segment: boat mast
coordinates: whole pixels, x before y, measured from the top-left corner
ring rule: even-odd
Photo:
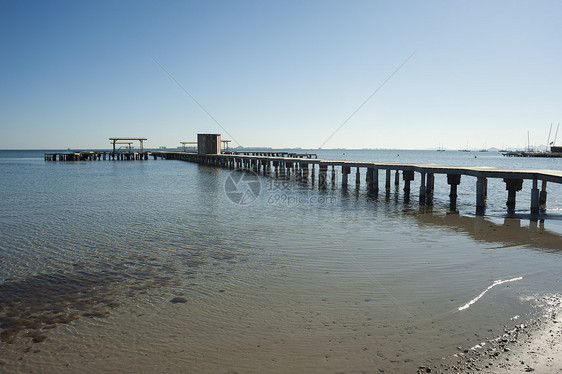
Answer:
[[[545,151],[548,151],[550,136],[551,136],[552,124],[553,123],[551,123],[548,137],[546,145],[546,147]]]
[[[558,123],[554,139],[553,144],[554,145],[556,145],[556,141],[559,127],[560,123]]]

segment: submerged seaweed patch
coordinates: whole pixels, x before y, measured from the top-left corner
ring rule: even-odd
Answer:
[[[97,318],[109,318],[111,310],[116,308],[120,305],[116,298],[119,294],[124,294],[130,297],[134,297],[149,290],[170,284],[170,277],[155,274],[145,267],[141,269],[131,269],[126,272],[111,269],[97,273],[81,271],[71,274],[60,272],[52,274],[41,274],[18,281],[7,282],[0,285],[0,341],[11,344],[18,337],[31,338],[34,343],[39,343],[48,338],[43,333],[61,324],[67,324],[82,317]],[[115,288],[117,284],[123,285],[120,289]]]
[[[35,344],[43,341],[47,338],[42,332],[53,328],[60,324],[67,324],[85,314],[90,313],[102,313],[108,316],[108,310],[117,307],[118,303],[111,297],[108,286],[116,281],[115,274],[107,273],[95,274],[84,272],[73,274],[58,273],[52,274],[42,274],[19,281],[8,282],[0,285],[0,340],[7,343],[12,343],[17,336],[30,337]]]
[[[139,256],[117,263],[103,263],[104,271],[87,271],[92,265],[79,262],[73,264],[75,272],[71,273],[59,272],[48,274],[40,274],[16,281],[10,281],[0,284],[0,342],[12,343],[19,338],[30,338],[35,343],[39,343],[48,338],[48,331],[62,324],[67,324],[79,318],[109,318],[112,309],[118,308],[120,304],[116,299],[120,297],[134,298],[147,294],[152,290],[174,285],[174,274],[181,274],[175,267],[175,262],[158,263],[158,259],[145,256]],[[210,261],[199,253],[190,253],[187,257],[184,253],[180,256],[186,266],[190,270],[187,278],[194,278],[198,267]],[[186,303],[186,298],[177,297],[169,301],[173,303]],[[232,256],[227,256],[221,260],[231,260]]]

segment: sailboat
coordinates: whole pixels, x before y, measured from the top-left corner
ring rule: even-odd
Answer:
[[[550,152],[553,153],[562,153],[562,146],[555,146],[560,123],[558,123],[555,136],[553,141],[549,144],[547,145],[550,145]],[[549,141],[550,139],[550,133],[549,135]],[[552,128],[552,123],[551,126]]]

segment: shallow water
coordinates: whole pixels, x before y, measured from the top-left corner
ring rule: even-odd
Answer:
[[[76,371],[197,372],[412,372],[427,360],[452,355],[459,346],[467,348],[502,332],[504,327],[541,312],[541,296],[561,291],[561,250],[558,186],[549,185],[547,219],[537,223],[524,218],[528,209],[523,195],[518,202],[519,219],[505,217],[505,188],[493,189],[490,181],[487,217],[473,216],[473,183],[462,181],[459,191],[459,214],[448,212],[447,184],[437,177],[434,207],[420,207],[414,198],[405,205],[402,191],[392,189],[388,195],[369,196],[364,187],[319,191],[313,186],[272,183],[268,177],[260,176],[260,196],[248,205],[231,203],[223,187],[231,171],[172,160],[71,162],[43,162],[41,153],[0,153],[0,320],[1,326],[0,371],[15,372],[34,369],[44,372]],[[441,152],[379,151],[324,151],[327,157],[385,161],[420,162],[434,158],[432,163],[469,164],[463,152],[439,160]],[[526,167],[547,168],[541,160],[507,159],[478,154],[476,159],[493,166]],[[492,287],[466,309],[459,310],[499,280],[519,279]],[[293,200],[275,200],[282,193]]]

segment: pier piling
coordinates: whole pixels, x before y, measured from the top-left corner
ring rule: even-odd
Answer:
[[[319,166],[319,172],[318,185],[319,189],[325,189],[327,186],[327,181],[328,165],[326,164],[320,163]]]
[[[476,188],[476,214],[479,215],[483,215],[485,210],[486,190],[487,183],[487,179],[484,177],[477,177]]]
[[[348,174],[350,174],[350,168],[344,165],[341,167],[342,175],[342,186],[347,186],[348,182]]]
[[[426,187],[425,191],[426,201],[426,205],[429,206],[433,205],[433,201],[434,183],[434,174],[432,173],[427,173],[426,180]]]
[[[370,190],[373,193],[378,193],[379,189],[379,169],[375,168],[370,168],[371,171]]]
[[[533,178],[532,184],[531,195],[531,213],[534,214],[538,214],[539,212],[539,195],[540,195],[538,187],[538,182],[537,178]]]
[[[368,188],[371,189],[372,177],[373,172],[373,168],[367,168],[365,178],[366,183]]]
[[[308,183],[309,172],[309,168],[308,164],[304,163],[302,165],[301,163],[302,175],[302,182],[307,183]]]
[[[388,192],[390,190],[391,180],[391,171],[390,169],[386,169],[386,179],[385,188]]]
[[[542,183],[541,190],[539,194],[539,206],[540,210],[544,211],[546,208],[547,193],[546,189],[547,185],[547,181],[543,180]]]
[[[508,198],[506,203],[507,209],[509,214],[513,214],[515,212],[516,200],[516,192],[521,190],[523,181],[522,179],[517,179],[505,178],[503,179],[506,184],[506,189],[508,192]]]
[[[412,180],[414,180],[414,171],[412,170],[404,170],[403,172],[404,190],[404,198],[405,202],[409,202],[410,196],[410,191],[411,187],[410,185]]]
[[[421,177],[421,181],[419,193],[419,201],[420,205],[427,205],[425,204],[426,200],[426,173],[422,172],[420,174]]]
[[[450,210],[452,211],[456,211],[457,193],[457,188],[460,183],[461,178],[461,174],[447,174],[447,182],[450,186],[450,195],[449,193],[450,201]]]

